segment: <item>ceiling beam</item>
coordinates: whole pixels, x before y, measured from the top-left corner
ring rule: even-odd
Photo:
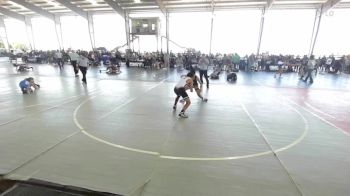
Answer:
[[[156,2],[159,7],[159,8],[164,15],[166,15],[166,8],[163,2],[163,0],[156,0]]]
[[[103,0],[112,8],[120,15],[124,18],[125,18],[125,14],[123,9],[116,1],[110,0]]]
[[[267,10],[271,8],[275,0],[267,0],[267,4],[266,5],[265,10]]]
[[[39,7],[25,1],[21,0],[11,0],[11,1],[24,7],[40,15],[50,19],[54,21],[54,14],[51,13]]]
[[[2,7],[0,7],[0,13],[8,17],[12,18],[25,22],[25,17],[22,15],[15,12],[9,10]]]
[[[183,6],[185,9],[187,5],[189,8],[195,5],[203,6],[205,6],[203,5],[212,7],[212,3],[214,6],[214,7],[218,5],[225,6],[260,6],[256,8],[261,8],[259,7],[264,6],[268,3],[260,2],[252,2],[248,1],[244,2],[240,1],[241,2],[235,1],[220,1],[222,0],[215,2],[206,1],[202,1],[182,2],[177,2],[175,1],[171,3],[168,3],[167,6],[168,8],[174,6]]]
[[[322,5],[322,12],[321,14],[325,13],[331,9],[342,0],[329,0],[323,4]]]
[[[85,12],[82,8],[75,6],[77,5],[72,4],[71,1],[65,0],[54,0],[57,2],[69,9],[73,12],[82,17],[86,19],[86,20],[88,19],[88,15],[86,11]]]

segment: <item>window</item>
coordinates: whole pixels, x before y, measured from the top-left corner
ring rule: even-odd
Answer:
[[[87,20],[79,16],[63,16],[60,18],[62,30],[63,44],[64,48],[66,49],[70,48],[75,50],[80,49],[88,50],[92,50],[92,48],[89,36],[88,24]]]
[[[123,18],[120,16],[116,14],[103,14],[99,15],[93,15],[94,25],[95,39],[96,43],[96,47],[104,47],[107,49],[113,49],[126,43],[125,23]]]
[[[310,47],[312,30],[315,16],[315,10],[268,10],[265,16],[265,21],[263,35],[261,45],[260,53],[267,52],[271,54],[283,54],[304,55],[309,53],[309,49]]]
[[[333,9],[322,16],[319,32],[316,42],[314,50],[314,55],[324,55],[328,56],[332,54],[337,55],[335,56],[341,55],[345,55],[350,54],[350,30],[349,26],[350,20],[350,9]]]
[[[49,19],[41,17],[36,17],[31,19],[32,24],[32,28],[35,45],[36,50],[54,50],[59,49],[59,46],[55,29],[55,25],[53,21]]]
[[[257,10],[246,10],[244,11],[229,11],[215,12],[213,30],[212,49],[212,53],[237,53],[242,56],[247,54],[256,53],[257,49],[259,32],[260,28],[261,11]]]
[[[29,44],[27,35],[26,34],[26,30],[24,22],[19,21],[14,19],[4,19],[4,21],[6,28],[9,44],[13,46],[19,44],[23,44],[27,45]]]
[[[200,51],[204,53],[209,53],[210,39],[211,17],[211,13],[207,12],[202,13],[178,13],[170,14],[169,23],[170,23],[169,30],[169,35],[170,39],[179,45],[185,47],[189,48],[193,48]],[[179,47],[174,44],[170,44],[170,49],[174,52],[183,51],[183,49]]]

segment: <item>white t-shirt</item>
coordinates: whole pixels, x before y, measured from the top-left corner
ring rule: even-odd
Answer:
[[[183,61],[181,57],[178,57],[176,60],[176,64],[179,65],[183,65]]]
[[[71,61],[78,61],[79,57],[79,55],[77,53],[73,52],[71,53],[69,53],[69,58],[70,56]]]
[[[88,67],[88,59],[86,57],[82,56],[81,55],[78,61],[78,66],[87,67]]]
[[[178,88],[183,88],[188,89],[187,84],[187,80],[192,78],[185,76],[183,77],[182,77],[175,87]]]
[[[198,66],[200,70],[207,70],[209,65],[209,60],[205,57],[201,57],[199,61],[199,62]]]
[[[311,58],[308,62],[307,67],[309,69],[314,69],[316,64],[316,61],[315,60],[311,60]]]
[[[60,52],[56,52],[55,56],[57,57],[55,58],[62,58],[62,53]]]

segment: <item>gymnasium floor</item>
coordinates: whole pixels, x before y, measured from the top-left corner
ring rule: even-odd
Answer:
[[[204,89],[202,94],[210,100],[204,104],[194,93],[190,94],[192,104],[188,111],[189,119],[181,119],[177,117],[181,104],[176,112],[171,111],[174,98],[173,88],[180,75],[187,73],[175,70],[146,70],[135,67],[127,69],[123,67],[121,74],[110,76],[98,72],[99,67],[88,70],[88,85],[82,85],[80,79],[74,77],[71,65],[66,65],[63,71],[52,65],[35,65],[34,71],[18,74],[10,64],[0,63],[0,178],[7,179],[26,180],[35,179],[59,184],[85,188],[91,190],[126,195],[159,196],[233,196],[348,196],[350,191],[350,78],[346,75],[337,75],[319,74],[311,85],[299,81],[295,73],[284,74],[282,78],[274,78],[272,73],[259,72],[253,73],[240,72],[236,84],[225,83],[225,74],[221,75],[220,80],[213,81],[209,89]],[[30,95],[22,95],[18,86],[19,81],[32,75],[41,86],[40,90]]]

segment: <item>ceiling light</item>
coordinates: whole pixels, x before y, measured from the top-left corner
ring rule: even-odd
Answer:
[[[308,4],[319,3],[323,3],[326,1],[324,0],[303,0],[299,1],[276,1],[272,4]]]
[[[96,0],[88,0],[91,4],[96,5],[97,4]]]
[[[58,7],[59,5],[57,2],[50,0],[48,1],[47,2],[47,3],[55,7]]]

